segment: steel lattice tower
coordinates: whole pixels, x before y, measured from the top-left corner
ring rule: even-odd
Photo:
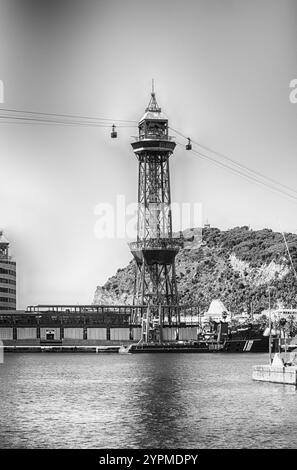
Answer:
[[[178,306],[178,295],[175,268],[175,258],[180,246],[180,239],[172,239],[172,222],[170,184],[169,159],[173,152],[176,145],[168,134],[168,119],[162,114],[157,102],[154,91],[152,91],[150,101],[144,115],[139,122],[139,135],[136,141],[131,145],[139,163],[138,200],[137,241],[130,243],[130,248],[136,262],[136,269],[134,303],[140,305],[150,305],[154,308],[158,306]]]

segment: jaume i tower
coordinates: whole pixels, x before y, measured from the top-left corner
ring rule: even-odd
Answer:
[[[138,206],[137,241],[130,243],[130,248],[136,263],[136,272],[134,298],[134,304],[141,305],[150,305],[152,312],[165,305],[169,323],[170,318],[177,309],[178,303],[178,295],[175,268],[175,259],[181,243],[180,239],[172,238],[172,222],[169,161],[176,145],[168,133],[168,120],[162,113],[153,90],[151,94],[151,98],[143,116],[138,123],[139,135],[132,145],[133,150],[138,160],[139,169],[138,186]]]
[[[7,310],[16,310],[16,264],[9,255],[9,242],[4,236],[2,231],[0,231],[0,311]]]

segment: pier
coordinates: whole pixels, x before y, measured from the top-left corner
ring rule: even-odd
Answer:
[[[121,346],[117,345],[109,346],[88,346],[82,345],[78,346],[72,345],[73,346],[58,345],[41,346],[31,345],[11,345],[9,346],[4,346],[4,352],[13,353],[25,353],[23,352],[32,353],[91,353],[95,354],[110,353],[119,353]]]

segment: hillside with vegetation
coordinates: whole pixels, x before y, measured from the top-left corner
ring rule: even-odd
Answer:
[[[213,299],[221,299],[226,307],[235,314],[244,311],[259,313],[268,307],[268,286],[275,286],[271,294],[272,306],[281,303],[288,308],[297,308],[297,282],[282,234],[269,229],[257,230],[252,230],[245,226],[222,231],[217,228],[203,228],[201,243],[200,231],[194,228],[183,233],[185,243],[176,258],[176,269],[180,300],[183,304],[193,303],[200,306],[202,312],[206,311]],[[129,304],[132,300],[135,270],[133,261],[126,267],[121,269],[102,286],[97,287],[94,298],[94,304],[110,304],[114,303]],[[285,234],[293,265],[297,270],[297,235],[290,233]]]

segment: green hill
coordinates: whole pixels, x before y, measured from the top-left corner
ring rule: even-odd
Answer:
[[[195,229],[188,230],[183,233],[185,242],[176,259],[176,270],[181,303],[193,303],[200,306],[202,312],[208,309],[210,302],[215,298],[221,299],[229,310],[235,313],[252,309],[254,313],[259,313],[268,307],[268,297],[267,286],[272,285],[276,288],[272,292],[272,305],[282,301],[283,306],[297,308],[297,283],[286,248],[282,234],[268,229],[258,230],[252,230],[245,226],[222,231],[217,228],[203,228],[201,241],[201,230]],[[99,304],[121,303],[126,304],[131,303],[134,283],[134,264],[132,260],[127,267],[121,269],[102,286],[97,287],[94,298],[94,303]],[[294,267],[297,269],[297,235],[290,233],[285,234]]]

